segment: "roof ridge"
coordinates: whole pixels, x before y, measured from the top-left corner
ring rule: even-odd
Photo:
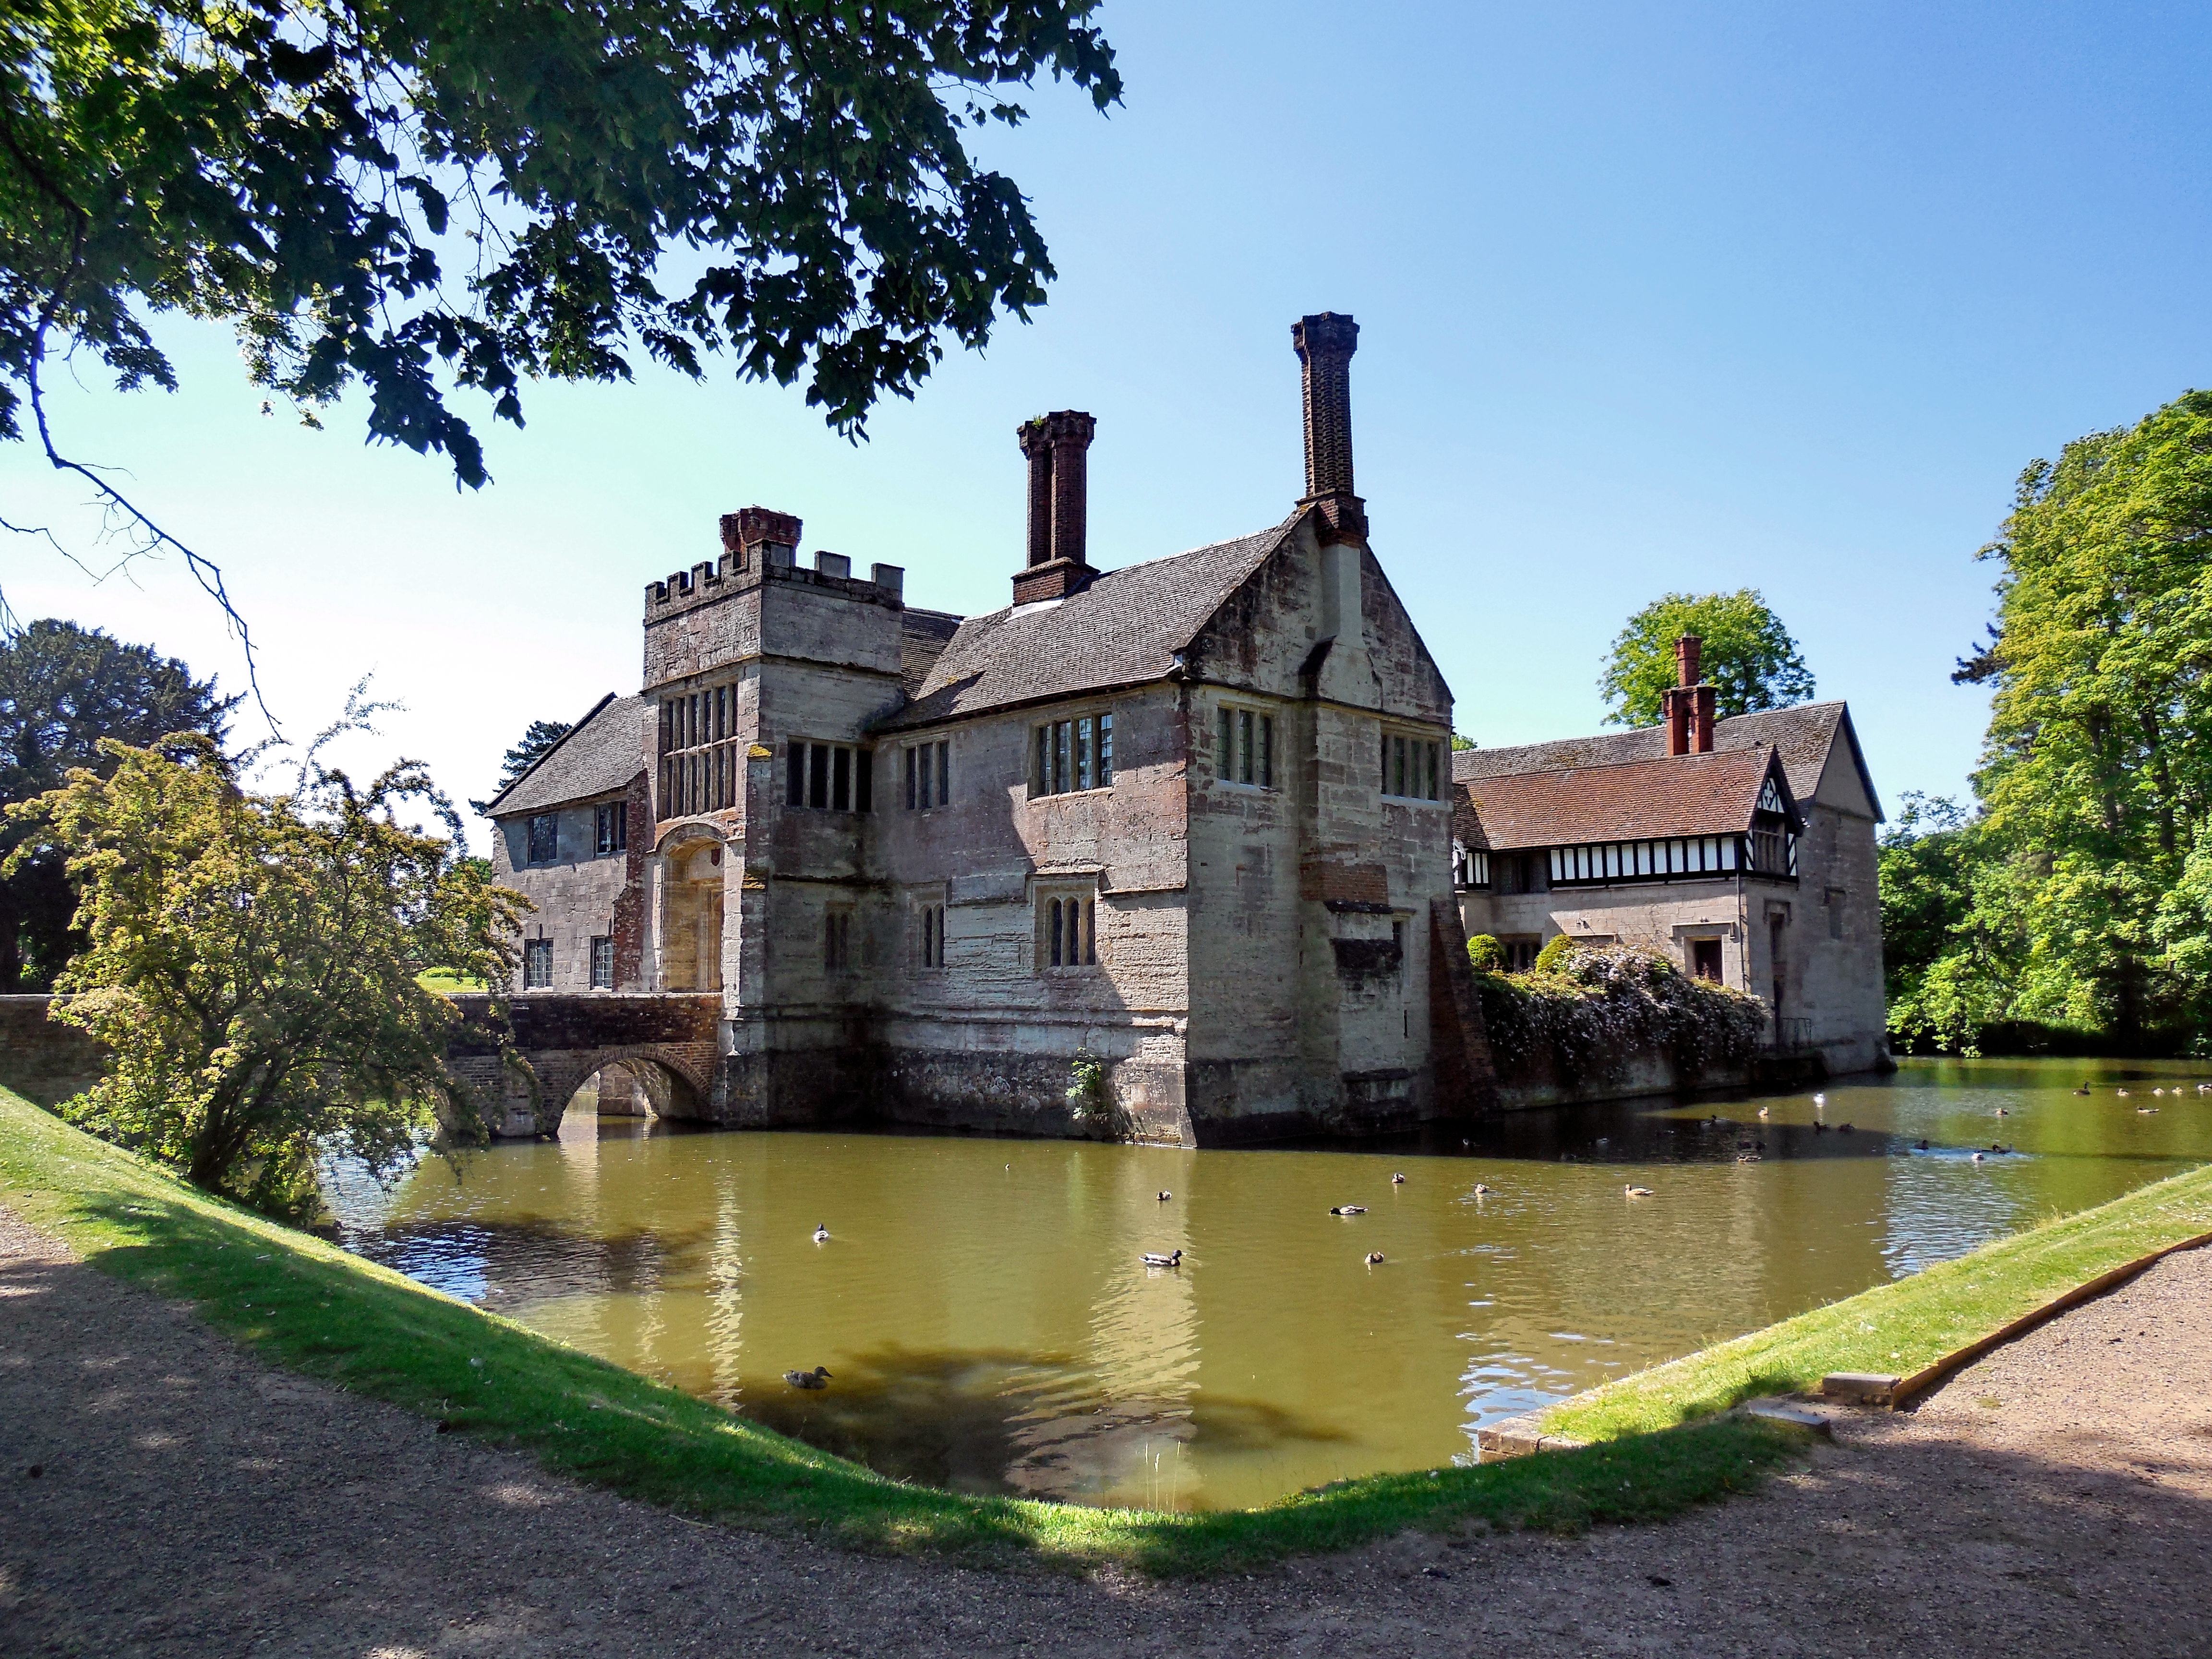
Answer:
[[[1625,760],[1601,761],[1568,766],[1538,768],[1525,772],[1490,774],[1482,778],[1453,781],[1460,787],[1503,777],[1536,776],[1574,771],[1595,771],[1632,766],[1645,766],[1674,760],[1699,760],[1753,755],[1763,748],[1771,755],[1778,754],[1778,745],[1771,743],[1725,750],[1717,750],[1673,755],[1650,756]],[[1492,754],[1510,752],[1506,750],[1491,750]],[[1576,739],[1563,739],[1559,742],[1572,742]]]
[[[512,780],[488,801],[482,817],[493,817],[492,809],[526,781],[582,731],[611,703],[623,694],[608,692],[555,741],[538,755],[525,770]]]

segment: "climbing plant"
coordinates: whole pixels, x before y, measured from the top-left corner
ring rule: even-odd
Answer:
[[[1601,1079],[1641,1056],[1666,1053],[1683,1081],[1742,1064],[1765,1039],[1766,1005],[1754,996],[1689,975],[1658,953],[1623,945],[1588,946],[1562,936],[1547,945],[1533,969],[1520,974],[1479,970],[1475,980],[1492,1052],[1507,1080],[1554,1068],[1563,1083],[1577,1084]]]

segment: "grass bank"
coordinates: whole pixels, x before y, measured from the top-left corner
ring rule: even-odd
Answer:
[[[2044,1305],[2078,1285],[2176,1242],[2212,1231],[2212,1165],[2145,1187],[2112,1202],[1997,1239],[1969,1255],[1575,1397],[1544,1413],[1545,1425],[1553,1432],[1595,1441],[1653,1433],[1710,1416],[1749,1397],[1807,1389],[1832,1370],[1907,1376]]]
[[[194,1304],[202,1318],[277,1364],[436,1419],[443,1427],[532,1455],[548,1469],[702,1518],[814,1536],[854,1547],[1079,1568],[1115,1562],[1162,1576],[1199,1573],[1366,1542],[1410,1528],[1443,1529],[1471,1523],[1573,1530],[1597,1522],[1656,1520],[1748,1486],[1798,1443],[1788,1431],[1731,1419],[1540,1459],[1362,1478],[1254,1510],[1175,1515],[972,1497],[895,1482],[417,1285],[396,1273],[198,1192],[141,1158],[91,1138],[0,1089],[0,1200],[113,1276]]]

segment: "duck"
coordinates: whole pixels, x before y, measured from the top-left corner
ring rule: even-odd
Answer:
[[[1972,1161],[1978,1164],[1984,1162],[1984,1154],[1978,1150],[1972,1153]]]
[[[1382,1265],[1386,1259],[1384,1254],[1379,1250],[1368,1253],[1364,1259],[1367,1266]]]
[[[2130,1097],[2130,1091],[2124,1088],[2119,1088],[2115,1091],[2119,1097]]]
[[[1814,1127],[1816,1133],[1827,1133],[1829,1126],[1816,1120]]]
[[[1770,1109],[1764,1105],[1758,1109],[1757,1116],[1763,1120],[1767,1119],[1770,1115]]]
[[[1346,1206],[1333,1206],[1329,1212],[1332,1215],[1346,1217],[1366,1213],[1365,1206],[1352,1205]]]
[[[2092,1092],[2088,1085],[2085,1085],[2072,1091],[2073,1094],[2077,1097],[2088,1097]]]
[[[1160,1202],[1166,1202],[1171,1200],[1172,1197],[1171,1191],[1163,1189],[1157,1194],[1157,1200]]]
[[[812,1235],[812,1241],[817,1243],[830,1242],[831,1236],[826,1227],[826,1224],[818,1224]]]
[[[793,1370],[784,1372],[784,1380],[791,1386],[800,1389],[817,1390],[824,1389],[832,1375],[826,1368],[818,1365],[811,1371]]]
[[[1826,1097],[1824,1092],[1816,1092],[1812,1097],[1813,1103],[1816,1109],[1824,1109]]]
[[[1995,1115],[1998,1116],[2005,1116],[2009,1115],[2008,1109],[2000,1107],[1996,1109]]]
[[[1495,1189],[1484,1183],[1476,1182],[1472,1189],[1473,1194],[1478,1198],[1493,1194]]]
[[[1654,1195],[1652,1188],[1630,1183],[1624,1188],[1626,1195],[1631,1198],[1642,1198]]]
[[[1172,1268],[1178,1267],[1183,1253],[1179,1248],[1170,1254],[1144,1253],[1141,1256],[1142,1264],[1149,1267],[1161,1267]]]
[[[1853,1133],[1853,1125],[1847,1121],[1838,1126],[1838,1132],[1844,1133]]]
[[[2197,1092],[2202,1093],[2212,1092],[2212,1084],[2200,1082],[2196,1085]]]
[[[2155,1115],[2159,1109],[2153,1107],[2142,1107],[2136,1109],[2138,1115]]]
[[[1924,1152],[1932,1150],[1930,1143],[1926,1138],[1923,1138],[1915,1143],[1915,1149]]]
[[[1404,1184],[1407,1177],[1401,1173],[1394,1173],[1390,1178],[1392,1185]]]

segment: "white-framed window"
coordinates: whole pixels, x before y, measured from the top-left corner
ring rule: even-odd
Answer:
[[[592,939],[590,948],[590,982],[592,989],[612,990],[614,987],[615,962],[614,940],[611,936],[598,936]]]
[[[1064,891],[1039,895],[1037,901],[1037,965],[1040,972],[1097,967],[1098,960],[1097,945],[1097,900],[1094,893]]]
[[[872,807],[872,752],[867,749],[850,744],[793,739],[786,743],[787,806],[843,811],[869,812]]]
[[[600,803],[594,810],[594,830],[596,855],[604,856],[627,850],[627,802]]]
[[[1435,801],[1442,799],[1441,788],[1449,775],[1442,764],[1442,744],[1418,735],[1384,730],[1379,734],[1380,791],[1385,796]]]
[[[524,951],[524,987],[526,990],[550,989],[553,982],[552,961],[552,942],[547,939],[526,940]]]
[[[1031,787],[1032,797],[1111,787],[1115,769],[1113,717],[1109,710],[1042,723],[1034,728]]]
[[[848,969],[852,966],[851,942],[853,911],[848,907],[832,906],[826,910],[823,939],[823,967],[835,972]]]
[[[950,744],[948,739],[907,746],[903,752],[904,778],[904,804],[907,810],[925,810],[950,803]]]
[[[1485,888],[1491,884],[1488,851],[1482,849],[1469,848],[1455,843],[1454,848],[1455,878],[1458,885],[1466,888]]]
[[[1224,705],[1218,712],[1216,763],[1220,781],[1272,789],[1275,787],[1275,757],[1272,715],[1249,708]]]
[[[554,863],[558,860],[558,813],[549,812],[532,815],[526,822],[526,862],[533,866]]]

